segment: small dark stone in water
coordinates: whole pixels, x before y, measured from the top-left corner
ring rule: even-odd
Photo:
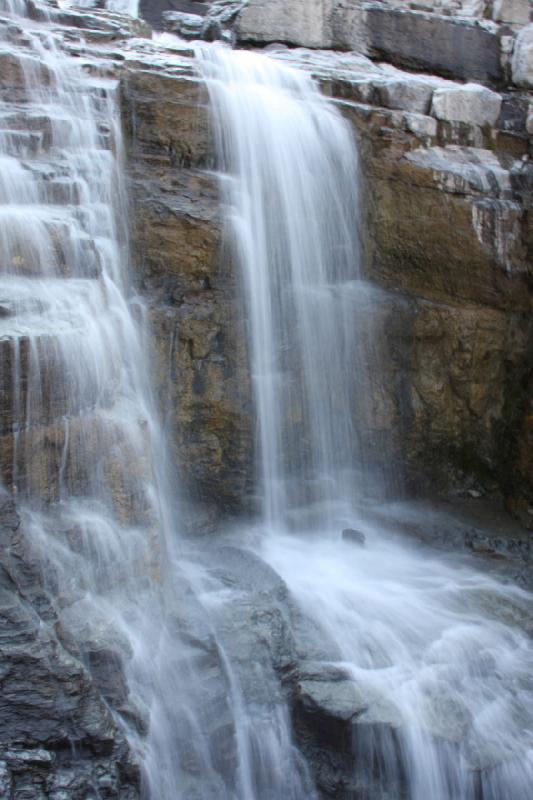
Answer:
[[[352,528],[347,528],[342,531],[342,539],[347,542],[361,546],[365,545],[366,537],[362,532]]]
[[[13,309],[8,306],[7,304],[5,305],[1,303],[0,304],[0,318],[8,317],[13,315]]]
[[[223,39],[223,30],[221,24],[216,20],[209,20],[203,27],[202,32],[202,36],[205,41],[210,42],[218,41]]]

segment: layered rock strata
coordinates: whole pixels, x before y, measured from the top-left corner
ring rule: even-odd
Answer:
[[[406,4],[279,3],[254,0],[245,5],[229,4],[234,17],[227,35],[247,44],[281,41],[294,45],[355,49],[358,54],[278,49],[273,55],[313,73],[351,121],[360,143],[369,277],[390,292],[378,302],[375,347],[384,370],[380,379],[377,372],[366,427],[371,441],[395,453],[412,488],[421,492],[454,486],[484,493],[502,493],[525,523],[530,522],[531,467],[528,463],[531,282],[531,167],[531,100],[528,90],[528,4],[430,4],[422,11]],[[334,20],[345,38],[344,42],[334,36]],[[219,13],[215,3],[206,15]]]

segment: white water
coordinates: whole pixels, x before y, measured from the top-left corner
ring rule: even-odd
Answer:
[[[271,664],[254,649],[242,656],[240,633],[254,609],[243,591],[234,589],[209,553],[190,555],[176,536],[179,516],[169,484],[164,445],[150,397],[143,304],[129,288],[127,221],[116,83],[87,76],[61,51],[60,34],[26,18],[24,0],[0,0],[0,43],[24,64],[19,88],[0,107],[0,304],[9,310],[0,319],[0,342],[9,364],[8,448],[2,453],[4,473],[22,508],[26,530],[40,552],[46,580],[61,598],[61,621],[82,648],[95,637],[123,657],[130,693],[123,709],[111,706],[144,764],[144,796],[161,800],[311,800],[315,795],[305,765],[293,746],[287,704]],[[531,645],[518,624],[531,616],[531,598],[456,563],[405,548],[350,507],[363,473],[369,474],[357,430],[367,384],[356,333],[368,336],[368,293],[359,278],[356,158],[348,130],[306,77],[251,54],[233,54],[213,48],[203,62],[218,115],[221,151],[230,174],[224,182],[246,282],[260,429],[263,536],[256,549],[285,579],[303,611],[318,623],[327,658],[343,666],[397,732],[371,739],[354,729],[354,780],[360,798],[396,798],[398,781],[406,782],[412,800],[529,800],[532,781],[531,750],[532,722]],[[365,530],[368,546],[361,551],[340,541],[339,528],[349,525]],[[131,715],[150,721],[147,739],[137,731]],[[307,530],[301,509],[313,504],[314,530]]]
[[[143,747],[134,726],[127,721],[154,703],[149,659],[165,639],[164,563],[171,532],[172,503],[167,487],[165,450],[149,392],[143,307],[129,287],[128,223],[117,81],[88,77],[61,49],[61,31],[47,24],[49,7],[41,3],[38,22],[28,18],[24,1],[0,0],[0,50],[21,68],[0,109],[0,297],[7,309],[0,323],[0,342],[11,371],[4,373],[8,425],[1,464],[6,482],[19,503],[25,530],[42,565],[44,584],[60,595],[61,620],[87,659],[93,641],[110,650],[123,662],[131,691],[118,718],[136,747]]]
[[[258,425],[258,469],[262,500],[258,553],[283,577],[302,610],[320,626],[325,659],[342,667],[360,690],[368,709],[353,728],[353,797],[375,800],[528,800],[533,792],[533,645],[519,624],[531,624],[532,596],[478,573],[471,566],[402,544],[356,509],[361,500],[360,478],[368,472],[362,459],[360,413],[368,385],[362,344],[368,325],[361,324],[357,191],[358,179],[356,151],[348,127],[307,77],[266,56],[203,46],[198,53],[212,100],[225,201],[246,294],[250,349]],[[341,541],[340,529],[351,526],[366,533],[367,543],[364,549]],[[309,525],[308,504],[318,506]]]
[[[208,82],[215,113],[218,147],[226,172],[224,183],[248,304],[252,372],[259,423],[259,481],[263,491],[263,517],[273,524],[295,507],[315,503],[327,506],[348,493],[353,484],[353,465],[359,462],[357,435],[358,398],[365,396],[362,369],[358,369],[358,335],[356,307],[359,298],[358,175],[356,153],[350,132],[304,73],[280,67],[274,60],[249,53],[203,47],[201,65]]]
[[[144,303],[133,292],[129,282],[128,222],[117,82],[87,75],[62,50],[61,27],[47,22],[50,7],[41,3],[37,22],[27,16],[25,0],[0,0],[0,57],[8,52],[18,83],[7,91],[0,110],[0,344],[8,369],[3,371],[2,420],[6,426],[2,463],[5,482],[15,496],[47,587],[56,599],[62,628],[76,642],[89,670],[92,647],[113,653],[123,664],[129,690],[126,697],[107,700],[143,766],[143,796],[163,800],[265,800],[313,798],[313,790],[301,758],[292,745],[287,705],[270,664],[256,664],[254,675],[262,691],[244,696],[245,668],[232,663],[217,627],[236,601],[221,579],[188,557],[179,535],[179,514],[159,423],[151,399]]]

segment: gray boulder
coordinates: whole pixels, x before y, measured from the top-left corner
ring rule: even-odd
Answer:
[[[432,108],[432,114],[438,119],[454,122],[462,122],[472,125],[482,126],[487,125],[494,126],[501,112],[502,99],[499,94],[475,83],[469,83],[463,86],[452,86],[448,88],[441,88],[436,90],[433,95]]]
[[[533,24],[530,24],[521,30],[516,39],[512,62],[512,75],[513,81],[516,85],[530,89],[533,88]]]
[[[527,0],[495,0],[492,15],[494,20],[511,25],[527,25],[530,18],[530,2]]]
[[[278,42],[314,48],[326,48],[332,46],[332,36],[329,24],[329,16],[335,0],[295,0],[289,3],[284,0],[250,0],[238,16],[236,28],[238,41],[259,43]]]
[[[394,8],[375,3],[364,5],[365,11],[368,45],[371,56],[410,69],[425,70],[446,77],[464,80],[474,80],[490,84],[499,84],[502,80],[502,70],[500,62],[500,41],[496,26],[471,20],[441,16],[434,14]]]

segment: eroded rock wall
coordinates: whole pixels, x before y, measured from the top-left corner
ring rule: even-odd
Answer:
[[[135,279],[142,294],[148,298],[151,328],[153,333],[155,387],[164,418],[171,452],[180,472],[180,483],[184,494],[224,515],[241,509],[253,483],[251,398],[240,287],[223,224],[218,176],[213,172],[214,154],[206,89],[195,74],[191,58],[177,71],[130,69],[123,78],[123,104],[128,133],[132,207],[131,229]]]
[[[377,305],[372,349],[376,364],[366,426],[367,438],[385,462],[391,451],[411,490],[422,492],[458,487],[476,492],[502,492],[526,520],[531,488],[530,332],[531,308],[531,97],[527,88],[528,40],[523,10],[484,5],[483,13],[464,17],[458,3],[444,13],[442,3],[423,12],[443,24],[472,25],[491,16],[489,28],[510,39],[501,60],[506,88],[402,70],[357,53],[281,50],[275,56],[312,72],[353,125],[360,146],[365,216],[364,223],[368,276],[385,291]],[[131,195],[132,260],[135,285],[149,301],[156,394],[166,422],[167,438],[179,469],[183,490],[218,513],[238,512],[254,489],[253,412],[240,284],[223,223],[207,93],[197,76],[193,52],[183,45],[170,52],[144,40],[131,40],[126,48],[120,28],[100,31],[84,15],[69,11],[68,23],[93,27],[88,45],[68,45],[94,61],[93,69],[115,74],[121,81]],[[380,4],[384,12],[420,13],[399,4]],[[12,459],[5,447],[6,478]],[[509,71],[515,64],[516,85]]]
[[[384,462],[392,454],[408,490],[422,493],[455,490],[502,495],[527,524],[532,488],[530,456],[531,306],[531,106],[529,62],[529,5],[525,3],[431,3],[425,4],[332,2],[279,4],[271,0],[229,3],[227,36],[248,45],[279,42],[316,48],[338,48],[356,51],[344,56],[318,49],[307,51],[279,49],[274,55],[313,73],[351,122],[359,142],[364,188],[364,224],[368,277],[387,292],[376,305],[376,322],[371,348],[376,365],[364,434]],[[245,374],[245,346],[235,318],[226,319],[233,333],[225,343],[240,347],[238,359]],[[250,442],[233,464],[225,463],[230,472],[252,455]],[[227,260],[224,281],[238,285]],[[250,390],[242,379],[240,399]],[[216,2],[205,15],[220,13]]]
[[[137,800],[140,795],[140,771],[124,735],[111,711],[125,702],[127,694],[120,656],[102,640],[80,645],[81,620],[77,620],[75,638],[69,635],[68,627],[60,616],[54,567],[35,546],[16,510],[13,500],[2,492],[0,496],[0,675],[0,797],[39,800],[69,798],[81,800],[94,792],[122,800]]]

